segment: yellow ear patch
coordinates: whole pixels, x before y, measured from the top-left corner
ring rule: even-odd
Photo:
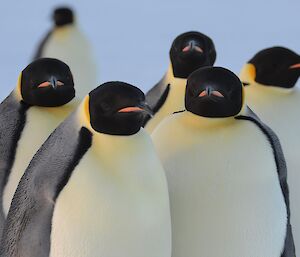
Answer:
[[[21,86],[22,72],[21,72],[18,77],[17,84],[15,90],[16,95],[18,100],[23,100],[21,92]]]
[[[84,114],[86,119],[88,123],[90,123],[90,119],[89,104],[89,95],[87,95],[84,99],[84,107],[83,105],[84,110]]]
[[[90,119],[89,104],[89,95],[87,95],[83,100],[80,105],[79,110],[79,117],[80,123],[85,125],[85,126],[89,128],[91,127],[90,123]]]
[[[241,81],[250,83],[255,81],[256,75],[256,69],[254,65],[249,63],[248,63],[244,65],[241,71],[239,76]]]

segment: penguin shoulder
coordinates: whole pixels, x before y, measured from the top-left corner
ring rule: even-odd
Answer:
[[[1,252],[6,256],[11,256],[12,253],[25,253],[29,256],[43,256],[49,252],[50,239],[49,235],[51,230],[51,219],[48,218],[52,216],[54,203],[60,192],[67,183],[75,167],[91,146],[92,140],[92,136],[89,130],[79,124],[75,113],[65,120],[49,137],[37,152],[30,163],[21,179],[15,194],[7,217],[7,221],[4,229],[6,236],[2,241]],[[13,240],[16,234],[19,235],[19,241]]]

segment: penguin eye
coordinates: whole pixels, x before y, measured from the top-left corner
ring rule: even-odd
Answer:
[[[105,112],[106,112],[110,111],[111,107],[110,109],[110,104],[106,102],[102,102],[101,105],[102,110]]]

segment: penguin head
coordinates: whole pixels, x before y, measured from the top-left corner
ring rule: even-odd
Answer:
[[[214,118],[223,118],[237,115],[242,110],[243,104],[243,85],[237,76],[227,69],[220,67],[203,67],[194,72],[188,77],[185,98],[185,104],[186,110],[191,112],[199,116]]]
[[[115,82],[108,82],[101,85],[89,93],[89,118],[91,126],[95,131],[106,134],[115,135],[132,135],[138,132],[143,125],[146,117],[152,113],[145,101],[145,94],[138,88],[126,83],[117,81]]]
[[[53,13],[53,19],[56,27],[60,27],[66,25],[72,24],[74,21],[74,17],[73,12],[70,8],[66,7],[61,7],[56,9],[55,9]]]
[[[75,94],[74,84],[72,74],[68,66],[63,62],[59,60],[50,58],[42,58],[33,62],[26,67],[22,72],[20,76],[19,83],[18,87],[21,95],[22,100],[29,105],[33,105],[45,107],[54,107],[63,105],[69,102],[74,98]]]
[[[199,68],[206,66],[212,66],[216,59],[216,52],[214,44],[212,40],[207,36],[203,34],[198,32],[192,31],[180,35],[174,40],[170,50],[170,58],[172,66],[174,77],[183,78],[187,78],[191,73]]]
[[[270,86],[284,88],[290,88],[294,87],[300,75],[300,56],[294,52],[286,48],[282,47],[274,47],[265,49],[257,53],[243,68],[240,76],[242,81],[247,84],[256,83],[266,86]]]

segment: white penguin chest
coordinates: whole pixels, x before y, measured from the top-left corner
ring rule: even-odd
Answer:
[[[156,145],[163,162],[166,171],[169,188],[172,221],[173,247],[173,257],[187,256],[192,257],[204,256],[209,257],[280,257],[284,244],[285,237],[287,212],[279,182],[272,150],[265,137],[259,129],[248,121],[237,121],[238,125],[220,129],[189,130],[173,124],[171,138],[164,140],[163,135],[159,135],[159,129],[153,135]]]
[[[295,88],[293,92],[287,93],[273,92],[272,89],[266,89],[262,91],[261,87],[251,89],[250,86],[247,90],[248,100],[253,109],[261,118],[267,124],[276,132],[281,142],[287,164],[288,174],[288,181],[290,194],[291,222],[293,229],[294,238],[296,249],[300,248],[300,203],[299,199],[300,191],[300,160],[299,156],[300,152],[300,139],[299,135],[300,127],[299,111],[300,105],[300,92],[298,88]]]
[[[30,107],[26,113],[26,123],[25,125],[18,143],[14,162],[6,185],[5,185],[3,197],[3,207],[5,215],[7,215],[10,205],[12,199],[18,184],[25,170],[36,152],[51,133],[64,119],[73,109],[75,106],[71,104],[56,108]]]
[[[170,256],[171,246],[171,238],[169,204],[167,186],[164,173],[157,159],[151,151],[127,149],[116,149],[112,155],[102,155],[95,151],[94,144],[73,172],[69,181],[57,199],[52,221],[51,246],[51,257],[92,257],[96,256],[115,257],[123,256],[140,257],[161,257]]]

